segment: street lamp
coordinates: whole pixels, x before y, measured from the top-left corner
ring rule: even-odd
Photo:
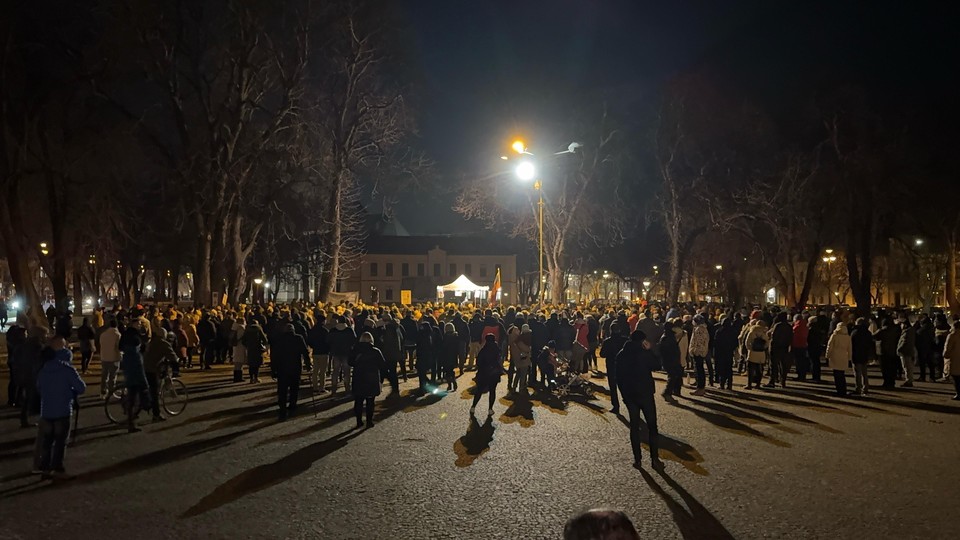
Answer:
[[[40,245],[42,255],[47,256],[49,253],[46,242],[42,242],[38,245]]]
[[[916,238],[915,241],[915,245],[918,246],[918,247],[923,245],[924,244],[924,240],[921,238]]]
[[[833,251],[832,249],[826,249],[825,251],[826,255],[822,257],[822,261],[827,264],[827,277],[826,279],[828,291],[831,286],[832,276],[832,263],[836,261],[837,257],[834,255],[832,255]],[[832,305],[832,298],[828,292],[827,300],[828,298],[828,306]]]

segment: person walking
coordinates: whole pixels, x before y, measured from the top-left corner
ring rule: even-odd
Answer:
[[[374,424],[373,419],[375,398],[381,394],[382,372],[384,368],[385,360],[380,350],[374,346],[374,338],[370,332],[363,332],[360,337],[349,358],[349,364],[352,368],[352,393],[354,397],[354,412],[358,428],[364,427],[363,417],[364,409],[366,413],[366,427],[371,428]]]
[[[476,407],[484,393],[489,394],[488,409],[488,417],[492,417],[494,413],[493,409],[496,399],[496,388],[504,372],[501,355],[501,350],[494,334],[489,333],[484,336],[484,345],[478,353],[477,363],[476,387],[472,405],[470,409],[471,417],[475,414]]]
[[[619,323],[614,322],[610,325],[609,336],[602,342],[600,350],[600,356],[604,358],[606,366],[608,382],[612,406],[610,412],[618,415],[620,411],[619,389],[617,383],[618,371],[617,356],[626,344],[628,339]]]
[[[705,364],[706,357],[709,349],[709,332],[704,317],[698,314],[693,320],[694,325],[689,346],[689,355],[693,357],[695,367],[696,381],[696,389],[692,394],[696,396],[701,396],[705,394],[706,379]]]
[[[828,342],[826,353],[829,367],[833,372],[834,381],[837,395],[841,397],[846,397],[847,393],[846,388],[846,370],[852,359],[852,348],[851,339],[847,332],[847,328],[845,324],[837,324],[835,329]]]
[[[84,317],[81,325],[77,330],[77,338],[79,342],[79,348],[81,355],[81,373],[86,375],[95,347],[95,333],[89,322],[88,318]]]
[[[296,412],[300,382],[303,366],[310,362],[309,352],[303,338],[295,333],[293,324],[287,323],[271,343],[271,375],[277,382],[277,397],[279,412],[279,420],[284,421]]]
[[[952,378],[955,387],[956,393],[952,398],[954,400],[960,400],[960,320],[955,320],[952,325],[952,329],[945,341],[943,352],[943,358],[950,363],[949,373]]]
[[[37,375],[36,387],[40,397],[40,415],[36,445],[39,452],[35,472],[42,474],[44,479],[52,478],[57,480],[73,478],[66,474],[64,463],[65,450],[70,431],[74,400],[86,391],[86,386],[75,368],[71,364],[73,355],[66,346],[66,340],[61,336],[57,336],[51,341],[50,348],[44,352],[45,360]]]
[[[861,396],[865,396],[869,393],[868,370],[869,362],[875,357],[876,349],[873,337],[870,332],[867,320],[861,317],[856,320],[854,329],[850,336],[851,344],[851,359],[853,364],[854,370],[856,388],[855,389],[857,395]]]
[[[630,339],[616,356],[617,374],[617,385],[622,395],[629,414],[630,438],[635,467],[641,468],[640,413],[648,427],[650,456],[652,468],[659,469],[664,467],[658,456],[659,444],[659,437],[656,408],[654,398],[655,387],[653,374],[660,366],[643,331],[635,331],[630,335]]]

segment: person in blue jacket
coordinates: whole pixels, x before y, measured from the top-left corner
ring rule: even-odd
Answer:
[[[40,396],[41,410],[36,446],[39,451],[35,472],[39,472],[46,479],[69,479],[63,465],[66,443],[70,432],[73,403],[76,397],[85,392],[86,386],[75,368],[71,366],[72,354],[62,336],[55,336],[43,354],[44,362],[37,376],[36,388]]]

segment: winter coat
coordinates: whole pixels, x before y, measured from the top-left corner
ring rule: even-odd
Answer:
[[[196,348],[199,344],[199,338],[196,325],[192,322],[185,322],[182,326],[183,330],[186,335],[186,346],[189,348]]]
[[[792,328],[786,321],[776,322],[770,333],[771,334],[770,347],[771,351],[779,353],[788,351],[793,341],[793,333]]]
[[[325,355],[329,354],[329,346],[327,341],[328,331],[324,325],[317,323],[308,333],[307,342],[311,349],[313,355]]]
[[[45,362],[37,375],[36,387],[40,396],[41,418],[49,420],[68,417],[72,415],[73,409],[72,404],[75,397],[84,393],[86,386],[77,371],[71,366],[72,354],[67,348],[52,353],[52,357]]]
[[[682,374],[685,365],[681,363],[681,353],[678,342],[672,332],[668,333],[664,331],[659,342],[659,351],[664,371],[672,375]]]
[[[426,323],[421,325],[418,331],[415,335],[416,349],[416,365],[419,370],[424,371],[433,369],[434,353],[434,334],[432,328]]]
[[[370,343],[358,342],[352,351],[348,361],[353,370],[352,375],[352,393],[355,398],[372,398],[381,394],[381,373],[386,365],[382,352]]]
[[[874,339],[879,342],[880,348],[880,354],[883,356],[897,356],[897,348],[899,341],[899,329],[892,325],[882,327],[874,336]]]
[[[469,330],[470,341],[474,343],[480,343],[482,340],[482,331],[484,326],[482,317],[477,316],[472,318],[468,324]]]
[[[327,344],[329,348],[329,355],[337,357],[348,357],[350,353],[357,341],[357,338],[354,330],[348,327],[343,323],[338,323],[334,329],[327,334]]]
[[[657,344],[659,341],[663,331],[661,326],[655,320],[643,314],[637,324],[637,329],[641,330],[646,336],[647,341],[653,344]]]
[[[953,330],[947,335],[944,346],[943,355],[944,359],[950,360],[950,375],[954,377],[960,377],[960,332]]]
[[[709,330],[705,324],[700,324],[695,326],[690,340],[689,349],[689,354],[694,357],[706,357],[709,350],[709,340],[710,342]]]
[[[726,324],[721,324],[716,333],[714,341],[715,359],[732,360],[738,345],[738,334],[736,329],[731,322]]]
[[[575,341],[581,344],[584,348],[589,349],[590,344],[589,337],[589,327],[587,321],[584,319],[579,319],[574,323]]]
[[[655,389],[654,379],[652,373],[661,367],[652,351],[644,348],[642,342],[630,340],[626,343],[621,351],[616,355],[617,377],[616,383],[625,402],[629,404],[635,404],[645,399],[649,399],[653,396]]]
[[[839,323],[828,341],[826,352],[829,368],[835,370],[845,371],[852,359],[852,346],[851,339],[848,333],[845,325]]]
[[[273,376],[300,377],[303,364],[309,362],[309,352],[302,337],[292,332],[285,331],[278,334],[271,344],[271,372]]]
[[[916,332],[914,328],[908,325],[906,328],[901,331],[897,347],[897,354],[902,356],[911,357],[917,357],[916,342]]]
[[[793,349],[806,349],[808,346],[809,328],[805,319],[801,318],[794,322],[792,327],[793,333],[792,343],[791,345]]]
[[[399,324],[403,330],[404,340],[404,347],[412,347],[416,345],[418,330],[418,325],[416,320],[411,316],[402,318]]]
[[[516,343],[516,346],[519,356],[514,359],[516,369],[518,370],[529,369],[532,362],[531,354],[532,346],[532,331],[528,329],[526,332],[522,331]]]
[[[499,347],[494,343],[485,343],[478,353],[477,358],[476,392],[483,393],[491,391],[499,382],[504,371],[502,365]]]
[[[515,326],[511,326],[508,332],[508,344],[510,356],[510,359],[515,362],[520,356],[520,352],[518,346],[518,342],[520,335],[520,329]]]
[[[93,352],[95,339],[96,335],[92,327],[86,324],[84,324],[77,328],[77,336],[81,352]]]
[[[572,346],[575,338],[575,331],[572,325],[561,321],[557,328],[556,339],[557,349],[561,351],[568,351],[572,350]]]
[[[243,337],[246,327],[242,320],[237,320],[234,324],[231,335],[231,345],[233,349],[233,361],[234,369],[236,370],[247,363],[247,350],[243,342]]]
[[[117,328],[111,327],[105,330],[101,335],[99,340],[100,346],[100,352],[101,362],[117,362],[121,360],[121,355],[119,345],[121,335]]]
[[[450,373],[458,364],[460,341],[459,335],[455,332],[451,333],[445,333],[443,336],[440,361],[446,372]]]
[[[177,358],[175,353],[170,343],[166,339],[159,337],[159,334],[154,334],[148,344],[143,363],[145,372],[152,374],[158,374],[160,365],[165,359],[171,362],[176,362]]]
[[[769,350],[770,340],[766,330],[766,324],[761,319],[744,328],[744,338],[741,342],[747,352],[747,358],[748,362],[756,364],[765,364],[767,357],[767,351]],[[759,340],[763,342],[763,350],[754,350],[754,346],[755,342],[759,344]]]
[[[935,332],[933,324],[928,318],[925,322],[918,324],[916,328],[916,345],[917,353],[919,358],[929,358],[934,350],[935,344]]]
[[[381,352],[388,363],[398,363],[402,360],[403,354],[404,332],[402,328],[398,323],[391,321],[384,326],[381,340],[382,344]]]
[[[858,365],[862,365],[866,364],[875,357],[876,350],[872,334],[870,332],[868,326],[864,325],[855,327],[853,331],[850,335],[851,347],[852,348],[851,357],[853,364]]]
[[[685,366],[687,365],[689,353],[689,338],[687,333],[682,327],[676,327],[673,329],[674,337],[678,342],[678,346],[680,353],[680,365]]]

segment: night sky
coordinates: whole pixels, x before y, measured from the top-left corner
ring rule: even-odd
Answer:
[[[822,83],[844,81],[882,89],[890,100],[911,99],[956,87],[957,44],[950,26],[958,13],[946,3],[884,2],[672,1],[584,0],[466,2],[446,0],[404,1],[400,11],[409,31],[410,60],[415,80],[422,140],[426,152],[436,161],[442,184],[449,186],[462,175],[474,176],[492,168],[511,137],[522,133],[535,148],[538,140],[549,140],[549,126],[561,120],[584,97],[631,94],[638,103],[654,103],[662,84],[674,75],[706,69],[773,113],[795,105],[795,98]],[[423,212],[423,194],[417,194],[418,205],[402,198],[396,216],[413,233],[450,232],[449,221],[463,222],[448,210],[454,194],[439,192],[430,203],[432,216]],[[465,223],[452,230],[470,229]]]

